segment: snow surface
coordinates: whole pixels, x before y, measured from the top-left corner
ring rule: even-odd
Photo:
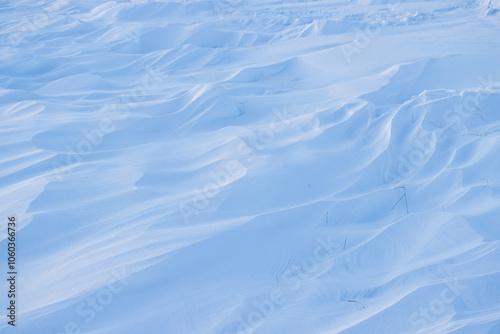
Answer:
[[[10,328],[4,315],[0,325],[1,333],[178,334],[475,333],[500,334],[500,43],[500,1],[488,0],[349,0],[286,1],[226,0],[130,1],[5,1],[0,6],[0,137],[1,269],[6,272],[7,217],[15,215],[18,221],[18,316],[16,328]],[[7,284],[2,278],[0,298],[5,313]]]

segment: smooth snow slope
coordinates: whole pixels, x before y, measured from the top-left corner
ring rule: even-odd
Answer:
[[[476,333],[500,334],[500,2],[492,0],[430,0],[206,1],[9,1],[0,4],[0,151],[1,253],[7,253],[6,217],[15,215],[21,227],[18,233],[19,290],[17,326],[11,329],[4,315],[0,327],[1,333],[176,334]],[[0,301],[5,313],[7,284],[2,278]],[[6,269],[5,256],[1,256],[1,269]]]

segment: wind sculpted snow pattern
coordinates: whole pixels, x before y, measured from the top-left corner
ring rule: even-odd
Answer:
[[[0,327],[2,333],[49,333],[127,334],[146,333],[199,334],[456,333],[500,333],[500,110],[500,2],[485,0],[400,1],[390,0],[328,1],[86,1],[58,0],[50,2],[6,1],[0,7],[1,148],[0,152],[1,250],[7,254],[7,217],[15,216],[18,222],[18,287],[16,328],[9,325],[4,315]],[[7,282],[2,278],[2,308],[5,313]],[[6,270],[5,255],[0,266]]]

